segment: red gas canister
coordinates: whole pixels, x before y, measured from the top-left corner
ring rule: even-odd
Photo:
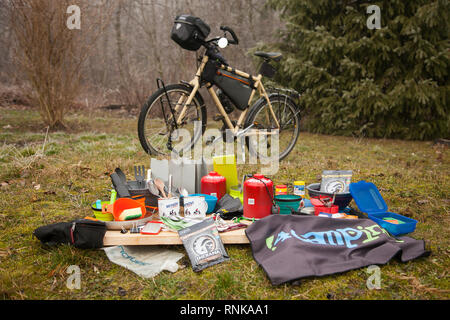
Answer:
[[[201,179],[201,193],[204,194],[211,195],[217,197],[219,201],[226,193],[226,178],[218,174],[217,172],[213,171],[208,174]]]
[[[257,174],[252,177],[244,182],[243,199],[244,217],[250,218],[254,218],[258,219],[263,218],[271,214],[272,210],[273,200],[273,183],[270,179],[266,178],[262,175]]]

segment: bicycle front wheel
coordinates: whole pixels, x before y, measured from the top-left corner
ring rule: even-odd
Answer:
[[[253,125],[252,130],[258,132],[254,137],[247,137],[246,141],[249,151],[260,158],[273,158],[276,152],[279,156],[279,161],[288,156],[294,147],[298,139],[300,132],[300,116],[299,111],[296,105],[288,96],[280,94],[281,95],[271,95],[269,98],[273,113],[270,109],[269,104],[266,99],[259,100],[251,109],[247,118],[245,128]],[[274,136],[270,133],[276,133],[278,128],[278,146],[277,151],[270,147],[273,142],[270,138]],[[277,120],[275,122],[274,114]]]
[[[188,131],[190,139],[181,146],[176,148],[177,152],[190,149],[203,134],[206,128],[206,108],[201,95],[197,92],[190,104],[186,105],[188,98],[191,94],[193,89],[189,86],[181,84],[173,84],[160,89],[151,96],[148,101],[142,108],[139,118],[138,125],[138,133],[140,142],[144,150],[151,155],[168,155],[172,149],[172,133],[177,129],[184,129]],[[195,127],[195,122],[201,122],[201,130]],[[185,111],[181,121],[177,121],[183,111]]]

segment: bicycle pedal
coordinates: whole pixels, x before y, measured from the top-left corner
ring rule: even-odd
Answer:
[[[223,121],[224,119],[225,118],[221,115],[218,115],[218,114],[214,116],[213,119],[215,121]]]

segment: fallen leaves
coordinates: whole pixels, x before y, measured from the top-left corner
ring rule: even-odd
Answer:
[[[449,293],[450,291],[450,290],[444,290],[431,287],[424,285],[420,282],[420,280],[413,276],[399,275],[401,276],[394,276],[399,279],[408,281],[409,282],[411,287],[414,294],[417,292],[424,291],[430,293]]]
[[[55,288],[58,282],[56,277],[54,277],[53,280],[52,284],[50,288],[50,291],[53,291]]]
[[[61,278],[65,276],[65,273],[67,268],[60,264],[59,264],[47,274],[47,277],[51,278],[52,277],[57,277],[55,276],[61,277]]]
[[[0,258],[2,258],[7,257],[11,254],[9,250],[4,249],[0,249]]]
[[[436,160],[441,161],[443,160],[443,154],[440,150],[436,150],[436,154],[437,154]]]
[[[84,166],[82,165],[82,161],[80,161],[76,164],[74,164],[69,167],[70,171],[74,172],[75,171],[79,172],[81,175],[81,177],[88,178],[91,174],[92,168],[91,168],[88,166]]]
[[[0,188],[2,189],[6,189],[11,186],[16,185],[21,186],[19,187],[24,187],[26,185],[26,181],[23,179],[18,179],[14,180],[4,181],[0,183]]]

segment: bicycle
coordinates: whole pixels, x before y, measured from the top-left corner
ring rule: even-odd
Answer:
[[[270,147],[269,135],[279,134],[279,160],[284,159],[293,149],[298,139],[300,131],[300,111],[294,99],[301,96],[294,90],[272,88],[273,92],[268,94],[262,82],[263,76],[271,78],[275,73],[275,69],[269,62],[280,62],[283,54],[275,52],[255,52],[255,55],[264,60],[257,77],[231,67],[219,51],[230,45],[239,45],[239,39],[230,27],[222,26],[223,36],[206,40],[210,32],[210,27],[199,18],[187,15],[177,16],[172,31],[171,38],[184,49],[197,52],[202,46],[205,50],[198,59],[198,68],[193,80],[176,84],[165,85],[161,79],[157,79],[158,89],[149,99],[140,112],[138,127],[139,140],[144,150],[151,155],[166,155],[167,150],[173,151],[173,131],[183,128],[189,131],[191,139],[182,150],[190,150],[205,132],[207,124],[207,113],[204,100],[198,90],[205,85],[220,114],[213,119],[223,122],[222,133],[228,128],[235,139],[244,136],[247,149],[258,157],[267,157],[267,154],[261,154],[256,145],[251,145],[257,140],[249,138],[253,135],[259,136],[261,141]],[[232,121],[228,115],[236,109],[242,111],[237,121]],[[250,107],[257,92],[260,98]],[[201,123],[200,128],[195,128],[195,121]],[[212,86],[219,88],[216,92]]]

